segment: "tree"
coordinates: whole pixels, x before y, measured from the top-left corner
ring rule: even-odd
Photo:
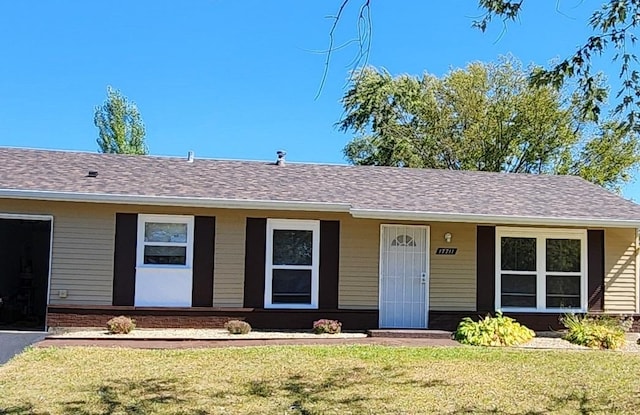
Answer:
[[[621,128],[612,120],[600,123],[582,117],[578,107],[582,97],[576,95],[567,97],[553,87],[533,87],[528,81],[528,74],[514,58],[503,58],[497,63],[471,63],[464,69],[453,70],[441,78],[428,74],[418,77],[404,75],[393,77],[386,71],[367,66],[356,75],[343,98],[345,117],[338,123],[341,130],[355,132],[356,136],[344,149],[345,156],[352,164],[379,165],[529,173],[574,174],[610,189],[618,190],[621,184],[630,179],[630,173],[640,162],[640,144],[635,134]]]
[[[119,91],[109,86],[107,88],[107,98],[102,105],[95,107],[94,122],[99,131],[99,136],[97,140],[100,152],[105,153],[132,154],[143,155],[148,153],[148,149],[145,143],[145,127],[141,116],[135,103],[131,102]]]
[[[637,39],[634,32],[640,23],[640,0],[607,0],[591,14],[589,24],[594,33],[582,43],[575,53],[548,69],[540,69],[532,74],[531,81],[533,85],[561,88],[568,79],[575,79],[583,97],[583,101],[580,107],[583,116],[598,120],[607,95],[599,84],[597,76],[592,70],[592,60],[603,55],[608,50],[613,50],[613,61],[620,64],[619,76],[622,81],[622,86],[615,96],[618,101],[614,108],[614,114],[624,116],[619,123],[622,128],[640,133],[640,80],[639,63],[633,50]],[[487,12],[481,19],[473,22],[474,26],[484,31],[493,18],[498,18],[506,25],[508,21],[517,19],[521,13],[524,0],[479,0],[479,6]]]
[[[607,92],[598,80],[598,74],[592,71],[592,61],[600,58],[608,52],[612,52],[612,59],[619,64],[619,76],[622,81],[622,88],[616,93],[613,111],[614,115],[622,115],[616,122],[623,129],[640,132],[640,64],[634,51],[636,40],[635,31],[640,24],[640,0],[605,0],[592,14],[588,23],[594,33],[582,42],[574,53],[548,69],[540,68],[529,77],[533,85],[554,87],[560,89],[570,80],[574,80],[582,96],[582,100],[578,108],[582,113],[582,117],[598,120],[606,103]],[[355,3],[361,9],[357,19],[357,42],[361,45],[354,59],[357,63],[366,62],[371,44],[371,34],[372,28],[370,0],[339,0],[336,14],[332,16],[334,23],[329,34],[330,41],[325,64],[325,78],[332,51],[339,48],[333,46],[333,34],[343,12],[350,3]],[[506,26],[510,21],[514,21],[521,16],[525,0],[478,0],[478,7],[486,12],[480,19],[472,22],[472,26],[485,31],[495,18],[499,20]],[[551,12],[558,2],[548,2]]]

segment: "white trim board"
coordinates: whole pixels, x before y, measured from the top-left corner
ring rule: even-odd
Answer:
[[[599,227],[640,228],[640,218],[631,220],[623,219],[530,216],[473,214],[440,212],[392,210],[388,209],[367,209],[353,208],[350,203],[315,202],[239,199],[163,196],[155,196],[47,191],[6,189],[0,189],[0,198],[4,198],[74,202],[83,202],[163,206],[271,210],[336,212],[349,213],[355,218],[387,220],[394,220],[452,222],[503,225],[577,226],[582,227]]]

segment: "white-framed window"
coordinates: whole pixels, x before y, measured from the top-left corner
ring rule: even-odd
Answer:
[[[265,308],[303,308],[312,309],[318,307],[319,268],[320,221],[314,220],[267,219],[265,282]]]
[[[576,229],[557,229],[496,227],[496,281],[495,302],[496,310],[546,312],[563,312],[570,311],[583,312],[587,310],[587,231]]]
[[[138,214],[137,267],[143,268],[191,269],[193,260],[193,247],[194,217],[179,215],[156,215]]]

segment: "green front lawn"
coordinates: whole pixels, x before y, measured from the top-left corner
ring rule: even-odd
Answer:
[[[276,346],[266,347],[186,350],[147,350],[88,348],[30,349],[0,368],[0,414],[377,414],[470,413],[474,414],[619,413],[640,413],[640,355],[598,351],[539,351],[493,349],[464,347],[442,348],[399,348],[376,346]]]

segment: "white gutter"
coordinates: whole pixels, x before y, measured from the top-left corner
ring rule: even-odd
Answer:
[[[162,196],[137,196],[117,194],[105,194],[26,190],[0,189],[0,198],[6,198],[74,202],[87,202],[98,203],[148,205],[159,206],[176,206],[239,209],[277,210],[312,211],[343,212],[349,212],[350,204],[344,203],[307,202],[297,201],[236,200],[217,198],[197,198]]]
[[[466,222],[484,224],[527,225],[544,225],[601,227],[640,228],[640,219],[634,220],[598,219],[562,217],[541,217],[519,216],[452,213],[436,212],[406,211],[367,209],[352,209],[349,211],[354,218],[391,220],[454,222]]]

